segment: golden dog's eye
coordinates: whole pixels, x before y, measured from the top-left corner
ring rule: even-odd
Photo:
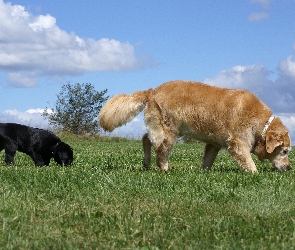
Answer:
[[[284,151],[283,149],[283,154],[286,155],[288,154],[288,150],[286,148]]]

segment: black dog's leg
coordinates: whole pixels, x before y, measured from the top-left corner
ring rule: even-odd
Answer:
[[[32,154],[34,155],[30,155],[34,162],[36,166],[40,166],[49,165],[50,158],[49,160],[43,159],[45,158],[41,155],[36,153]]]
[[[16,149],[15,149],[12,147],[9,147],[5,148],[5,160],[6,164],[10,164],[13,165],[14,163],[14,157],[16,153]]]

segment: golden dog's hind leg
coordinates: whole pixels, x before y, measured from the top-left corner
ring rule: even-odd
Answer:
[[[161,171],[167,171],[168,169],[168,161],[169,155],[172,149],[174,143],[169,143],[169,141],[165,139],[159,146],[155,148],[156,158],[156,163],[158,167]]]
[[[202,161],[202,166],[203,170],[210,170],[215,160],[220,149],[220,147],[210,144],[206,144],[205,147],[203,156]]]
[[[161,171],[165,171],[168,170],[168,160],[169,156],[174,144],[173,140],[164,139],[159,145],[155,147],[156,158],[156,162],[157,166]],[[143,147],[144,155],[143,166],[146,170],[150,167],[151,161],[151,150],[152,144],[149,138],[147,132],[142,138]]]
[[[143,147],[144,155],[143,166],[146,170],[147,169],[150,167],[151,161],[151,150],[152,144],[149,138],[148,139],[148,135],[146,132],[142,138]]]
[[[247,172],[256,172],[257,170],[256,166],[251,156],[250,150],[248,146],[241,140],[236,138],[231,138],[228,142],[228,151],[239,165]]]

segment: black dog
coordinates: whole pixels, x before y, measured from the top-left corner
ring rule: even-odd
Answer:
[[[23,125],[12,123],[0,123],[0,151],[5,150],[5,162],[8,164],[14,164],[14,157],[17,150],[26,154],[30,156],[34,161],[37,166],[49,165],[52,156],[56,162],[61,165],[70,165],[73,160],[73,151],[69,145],[61,141],[57,136],[50,132],[42,129],[34,128]]]

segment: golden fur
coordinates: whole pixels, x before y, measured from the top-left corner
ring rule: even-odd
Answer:
[[[260,137],[264,126],[272,114],[271,110],[253,94],[244,90],[236,90],[216,87],[196,82],[184,81],[173,81],[165,83],[154,89],[136,92],[130,95],[122,94],[112,97],[102,108],[98,117],[101,126],[106,130],[110,131],[130,121],[140,112],[144,109],[144,119],[148,133],[143,136],[144,166],[148,168],[151,162],[151,147],[154,146],[157,166],[162,170],[168,170],[168,157],[177,138],[187,133],[206,143],[202,163],[203,169],[210,169],[220,149],[224,147],[244,170],[253,172],[257,171],[251,156],[251,152],[257,155],[260,160],[269,159],[275,168],[282,171],[290,169],[290,165],[287,154],[291,148],[288,131],[279,118],[275,118],[267,129],[265,137]]]

